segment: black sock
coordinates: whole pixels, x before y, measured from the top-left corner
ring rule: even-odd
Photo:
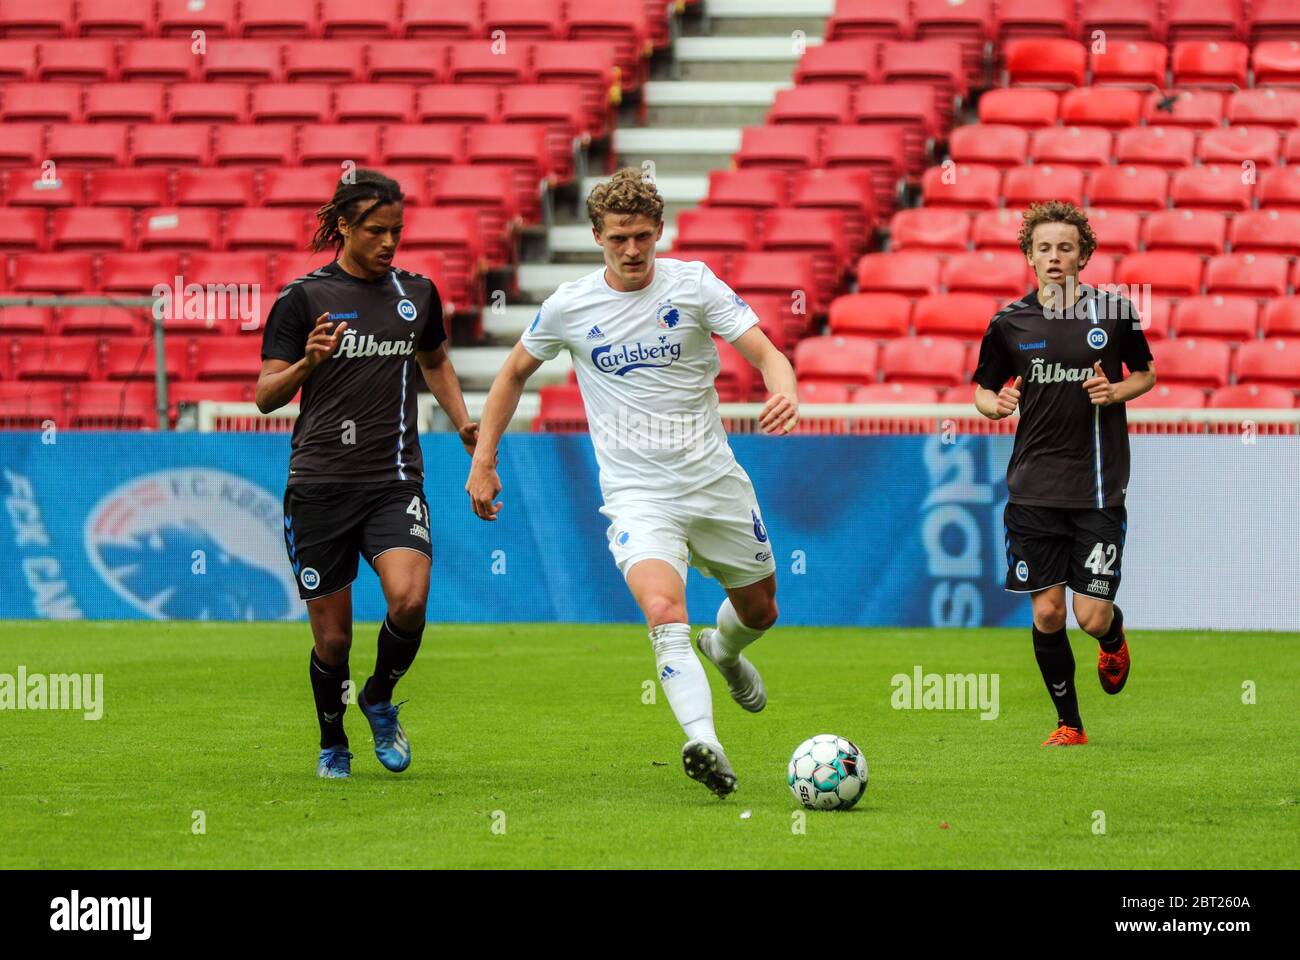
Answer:
[[[377,657],[374,673],[367,681],[363,693],[368,704],[382,703],[391,701],[395,685],[411,666],[420,647],[424,626],[423,622],[413,636],[405,636],[397,632],[386,616],[379,632]]]
[[[1124,641],[1121,632],[1123,625],[1123,617],[1122,612],[1118,606],[1114,606],[1112,623],[1106,634],[1098,639],[1101,649],[1107,653],[1114,653],[1118,651]]]
[[[337,666],[329,666],[319,659],[313,647],[310,659],[310,675],[321,736],[320,744],[322,749],[334,746],[348,747],[348,741],[344,731],[343,718],[347,702],[345,686],[349,679],[349,667],[347,659]]]
[[[1075,663],[1065,628],[1053,633],[1044,633],[1035,626],[1033,630],[1033,641],[1035,656],[1053,702],[1058,712],[1058,722],[1082,730],[1082,725],[1078,710],[1077,695],[1074,684]]]

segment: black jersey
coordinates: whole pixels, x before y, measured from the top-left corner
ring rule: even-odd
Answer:
[[[262,358],[296,362],[304,357],[307,340],[318,316],[328,311],[333,323],[348,322],[335,353],[316,367],[302,385],[300,413],[293,430],[288,484],[329,481],[366,483],[393,480],[423,479],[422,455],[417,432],[417,384],[419,372],[414,353],[435,349],[445,340],[442,305],[436,286],[426,277],[395,268],[374,282],[353,276],[334,262],[287,284],[272,307],[264,331]]]
[[[987,389],[999,391],[1009,378],[1022,377],[1019,420],[1007,477],[1011,503],[1066,508],[1102,508],[1123,505],[1129,476],[1130,460],[1125,405],[1094,406],[1082,384],[1094,375],[1093,364],[1099,360],[1109,381],[1118,382],[1124,378],[1121,363],[1131,371],[1148,370],[1152,356],[1134,307],[1128,299],[1080,284],[1082,294],[1073,308],[1054,313],[1043,308],[1034,292],[1004,307],[992,319],[982,341],[974,382]]]

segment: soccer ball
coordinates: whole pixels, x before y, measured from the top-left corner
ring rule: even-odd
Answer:
[[[796,799],[806,808],[822,810],[846,810],[854,806],[866,790],[868,777],[867,759],[851,740],[831,734],[822,734],[806,740],[795,749],[788,766],[787,782]]]

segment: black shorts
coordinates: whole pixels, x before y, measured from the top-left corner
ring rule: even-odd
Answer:
[[[1063,583],[1077,594],[1111,602],[1115,600],[1120,585],[1122,559],[1127,523],[1126,507],[1068,509],[1008,503],[1004,513],[1005,544],[1008,565],[1005,586],[1011,592],[1033,592]]]
[[[373,568],[375,558],[389,550],[401,548],[413,549],[432,559],[429,514],[421,480],[408,480],[377,484],[307,483],[287,486],[284,498],[284,530],[286,549],[297,580],[300,597],[305,600],[326,596],[350,585],[357,577],[359,552]]]

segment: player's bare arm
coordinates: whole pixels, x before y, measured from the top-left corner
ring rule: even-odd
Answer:
[[[760,372],[769,395],[759,418],[760,429],[765,433],[778,434],[791,432],[797,424],[799,406],[795,373],[787,358],[756,325],[746,331],[732,343],[745,359]]]
[[[438,404],[447,415],[456,429],[467,452],[472,456],[474,451],[478,433],[478,424],[471,421],[465,404],[460,383],[444,343],[429,351],[417,351],[415,356],[425,381]]]
[[[255,401],[259,411],[264,414],[272,412],[290,402],[314,368],[330,357],[337,347],[341,336],[348,326],[347,320],[336,323],[329,321],[329,313],[325,312],[318,317],[306,345],[304,357],[292,364],[284,360],[270,359],[264,360],[256,388]]]
[[[494,502],[501,489],[501,483],[496,469],[497,449],[501,436],[512,419],[527,381],[543,363],[531,355],[521,344],[517,342],[490,389],[483,411],[469,476],[465,487],[476,515],[485,520],[494,521],[502,506],[501,502]]]
[[[1144,394],[1154,387],[1157,380],[1153,363],[1147,371],[1133,371],[1121,382],[1110,382],[1102,370],[1100,361],[1096,361],[1093,368],[1095,375],[1084,382],[1082,386],[1089,394],[1091,403],[1096,406],[1106,406],[1111,404],[1128,402]]]
[[[991,420],[999,420],[1007,417],[1014,413],[1020,401],[1020,388],[1023,381],[1023,377],[1017,376],[1012,384],[1005,386],[997,392],[977,386],[975,396],[975,404],[980,413]]]

